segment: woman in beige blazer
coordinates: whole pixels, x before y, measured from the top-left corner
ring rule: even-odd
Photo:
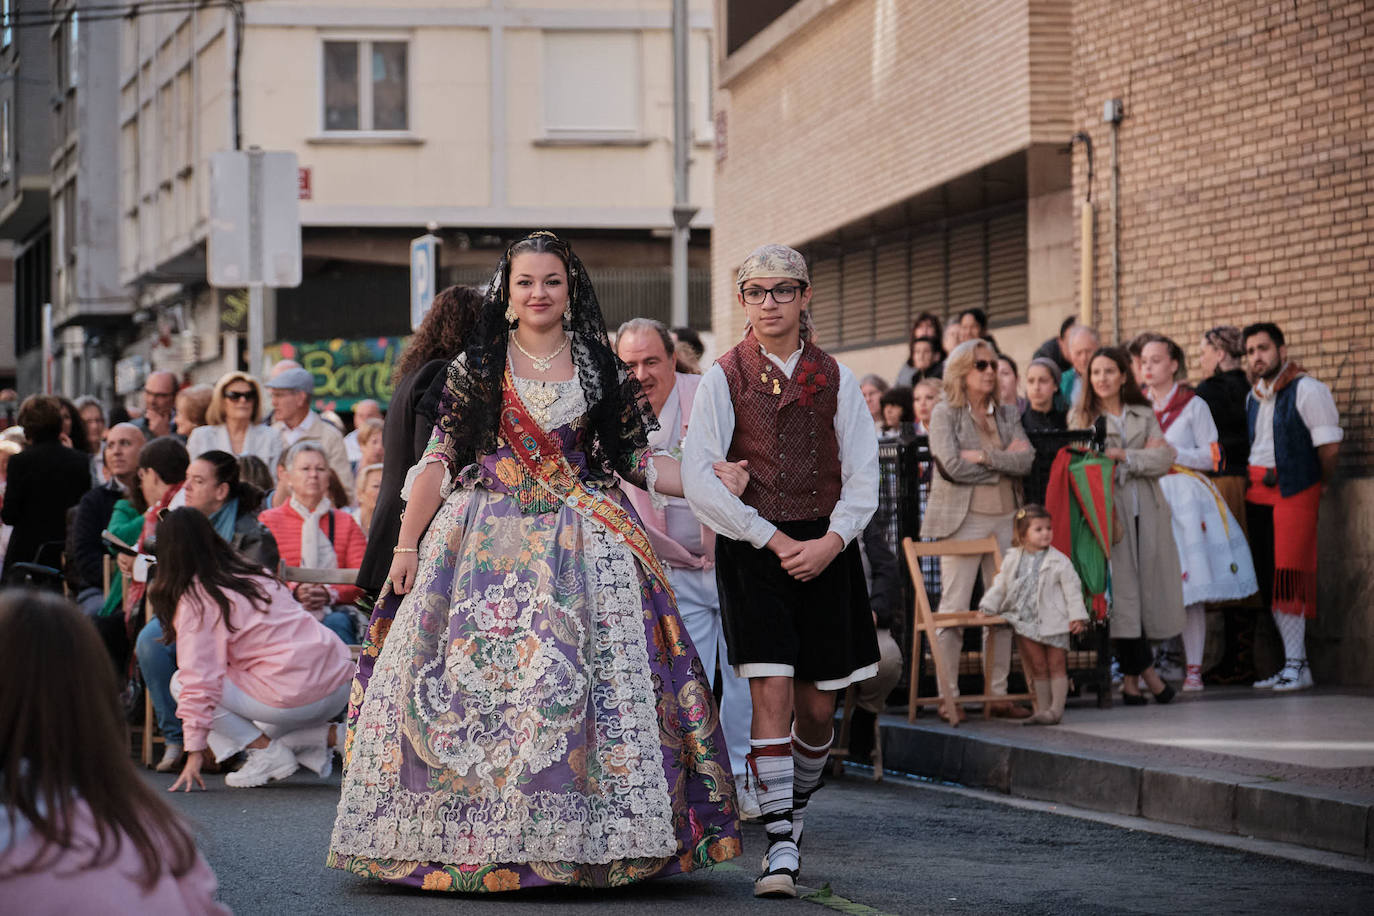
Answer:
[[[1153,411],[1133,379],[1128,354],[1120,348],[1100,348],[1089,363],[1089,379],[1069,417],[1070,428],[1088,428],[1100,417],[1106,417],[1106,456],[1116,460],[1115,508],[1123,530],[1121,540],[1113,545],[1110,563],[1111,583],[1110,632],[1123,676],[1123,703],[1138,706],[1146,702],[1138,687],[1142,677],[1158,702],[1168,703],[1175,691],[1160,678],[1154,669],[1151,641],[1171,638],[1181,633],[1184,621],[1182,573],[1172,531],[1170,510],[1158,481],[1173,465],[1176,451],[1166,441]]]
[[[922,538],[966,540],[995,535],[1003,554],[1011,547],[1012,517],[1020,502],[1020,482],[1032,465],[1034,455],[1014,405],[999,405],[997,398],[997,355],[985,340],[971,340],[957,346],[947,359],[944,374],[945,398],[934,408],[929,426],[930,447],[936,466],[921,528]],[[990,587],[996,571],[991,557],[941,557],[942,590],[939,611],[967,611],[980,564],[985,585]],[[941,652],[948,675],[941,692],[944,697],[957,696],[958,657],[963,638],[962,627],[937,630],[936,650]],[[999,627],[994,635],[995,666],[991,672],[991,693],[1006,695],[1010,664],[1011,630]],[[1025,719],[1031,712],[1008,702],[994,705],[993,715]],[[963,714],[952,704],[940,712],[950,721]]]

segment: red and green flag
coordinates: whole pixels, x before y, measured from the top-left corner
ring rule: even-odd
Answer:
[[[1082,583],[1093,618],[1100,621],[1106,618],[1108,609],[1107,595],[1110,588],[1110,561],[1114,512],[1113,460],[1086,449],[1071,446],[1061,449],[1052,466],[1046,500],[1054,525],[1054,547],[1070,558]]]

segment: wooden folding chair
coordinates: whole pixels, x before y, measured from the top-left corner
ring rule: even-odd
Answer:
[[[951,612],[937,612],[931,608],[919,562],[924,557],[992,555],[996,567],[1000,569],[1001,553],[995,537],[990,536],[974,540],[923,542],[904,537],[903,546],[909,569],[918,571],[912,575],[915,597],[915,610],[912,637],[912,663],[921,658],[921,636],[925,634],[935,668],[938,696],[922,698],[919,694],[919,679],[913,671],[910,687],[908,721],[914,722],[919,706],[937,705],[946,710],[948,720],[957,725],[958,718],[953,707],[975,703],[983,703],[985,718],[991,718],[991,703],[1035,699],[1031,693],[994,695],[990,693],[990,674],[994,661],[995,649],[993,639],[985,640],[981,658],[984,677],[984,690],[981,694],[950,697],[944,695],[945,683],[958,675],[958,671],[948,673],[936,640],[936,630],[951,627],[969,627],[992,628],[1011,625],[1004,618],[985,614],[975,609]],[[993,583],[984,582],[985,589]]]
[[[287,566],[284,562],[279,562],[278,575],[287,584],[317,584],[343,586],[351,586],[356,585],[359,568],[334,569]],[[362,650],[361,644],[349,644],[352,659],[356,662]],[[355,630],[360,633],[366,625],[364,620]],[[359,613],[354,608],[355,624]]]

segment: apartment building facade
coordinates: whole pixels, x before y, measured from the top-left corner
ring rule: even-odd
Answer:
[[[372,338],[407,333],[409,241],[430,228],[443,240],[442,261],[447,282],[485,283],[508,242],[532,228],[549,228],[571,237],[594,276],[610,322],[650,309],[667,318],[673,185],[670,1],[595,3],[576,0],[341,4],[265,0],[246,5],[242,20],[218,8],[132,20],[124,26],[120,72],[120,278],[145,322],[124,349],[125,366],[141,369],[188,365],[194,376],[210,378],[240,358],[241,298],[205,285],[205,239],[208,226],[208,156],[216,150],[254,147],[295,152],[299,161],[304,278],[300,288],[278,290],[269,313],[268,339]],[[699,209],[693,225],[694,319],[703,327],[709,320],[706,276],[712,197],[710,90],[712,8],[704,0],[691,7],[692,97],[697,137],[690,189]]]

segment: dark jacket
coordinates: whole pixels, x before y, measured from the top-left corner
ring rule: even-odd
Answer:
[[[407,473],[424,453],[437,418],[419,409],[430,386],[448,364],[450,360],[436,359],[427,363],[415,372],[401,379],[393,392],[384,427],[384,464],[377,501],[368,535],[368,543],[356,583],[365,591],[376,595],[384,585],[392,560],[392,552],[398,541],[403,503],[400,494]]]
[[[61,556],[66,535],[66,513],[91,489],[90,456],[55,442],[35,443],[11,458],[8,467],[6,495],[0,517],[14,528],[5,558],[5,568],[16,562],[37,562],[56,567],[61,565]]]
[[[1198,383],[1195,391],[1208,405],[1219,433],[1219,441],[1222,451],[1222,464],[1215,476],[1246,476],[1250,442],[1247,416],[1246,399],[1251,387],[1243,370],[1237,368],[1218,372]]]
[[[101,588],[103,583],[102,559],[106,552],[100,535],[108,526],[116,503],[126,495],[114,481],[87,491],[78,504],[73,527],[68,565],[69,572],[73,572],[78,589]]]
[[[1065,412],[1056,408],[1044,413],[1032,409],[1028,405],[1021,415],[1022,424],[1035,450],[1035,458],[1030,472],[1022,483],[1026,503],[1044,504],[1051,469],[1059,451],[1065,443],[1062,439],[1038,436],[1037,433],[1064,431],[1067,427]]]
[[[1039,358],[1046,358],[1052,360],[1060,367],[1061,371],[1066,371],[1072,368],[1072,364],[1063,353],[1060,345],[1059,338],[1055,337],[1049,339],[1042,343],[1032,356],[1032,360]]]
[[[862,532],[860,540],[868,578],[869,603],[879,629],[891,629],[895,622],[901,619],[903,604],[901,577],[896,559],[889,545],[887,537],[887,514],[878,511]]]
[[[234,533],[230,541],[231,545],[253,563],[263,567],[273,574],[277,573],[280,558],[277,544],[270,530],[258,520],[256,512],[241,512],[236,516]]]

